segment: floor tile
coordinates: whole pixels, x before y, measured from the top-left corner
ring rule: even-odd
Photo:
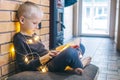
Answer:
[[[99,67],[99,75],[97,80],[120,80],[120,76],[119,78],[120,74],[120,53],[116,51],[116,46],[113,40],[108,38],[97,38],[93,37],[95,38],[87,37],[82,37],[81,40],[82,38],[82,43],[85,45],[86,49],[85,57],[86,56],[90,56],[92,57],[92,61],[91,63]]]

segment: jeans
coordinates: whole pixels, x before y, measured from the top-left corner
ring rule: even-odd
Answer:
[[[85,47],[81,42],[80,44],[80,50],[82,51],[82,55],[84,55],[85,51]]]
[[[48,66],[49,71],[54,72],[64,72],[64,68],[65,70],[66,66],[69,66],[73,68],[83,68],[83,65],[79,57],[79,55],[76,49],[70,47],[68,48],[60,53],[60,54],[55,57],[50,61],[47,63],[47,68]]]

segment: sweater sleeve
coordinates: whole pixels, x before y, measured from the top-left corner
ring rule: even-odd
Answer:
[[[16,54],[16,59],[17,63],[21,70],[31,70],[29,71],[37,70],[38,67],[42,65],[39,59],[40,58],[37,58],[33,60],[32,59],[29,63],[25,63],[25,59],[24,61],[25,57],[26,53],[27,55],[27,51],[25,50],[29,50],[25,48],[28,47],[26,45],[22,39],[17,36],[15,36],[13,42],[15,48]]]

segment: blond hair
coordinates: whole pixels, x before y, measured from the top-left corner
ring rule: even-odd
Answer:
[[[35,13],[36,15],[36,13],[41,16],[43,16],[43,13],[39,6],[32,2],[26,1],[28,2],[24,2],[23,5],[22,3],[18,9],[16,16],[18,20],[21,16],[23,16],[29,18]]]

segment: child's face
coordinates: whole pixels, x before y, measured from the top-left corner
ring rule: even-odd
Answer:
[[[37,15],[33,15],[33,16],[29,18],[25,17],[24,16],[24,21],[22,25],[22,28],[24,29],[21,29],[29,33],[33,34],[35,31],[36,30],[38,29],[38,26],[41,21],[41,17]]]

